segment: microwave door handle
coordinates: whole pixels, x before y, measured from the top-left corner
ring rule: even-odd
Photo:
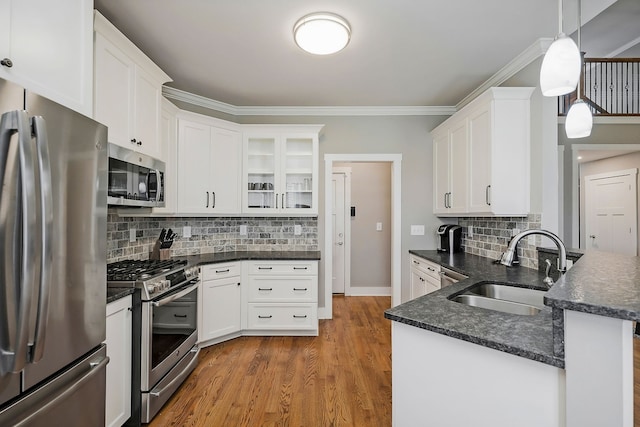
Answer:
[[[52,239],[51,232],[53,228],[53,207],[51,167],[46,126],[45,120],[40,115],[32,118],[34,136],[35,136],[38,159],[41,211],[39,228],[40,228],[42,246],[40,250],[40,264],[39,291],[37,317],[34,333],[34,339],[29,358],[30,362],[37,362],[42,359],[46,337],[46,330],[49,308],[51,277],[50,267],[53,261]]]
[[[3,194],[2,200],[6,203],[14,202],[18,208],[8,210],[16,213],[15,223],[7,224],[8,214],[0,215],[0,221],[4,221],[0,229],[12,232],[12,242],[0,242],[14,249],[23,248],[14,254],[6,253],[1,259],[4,275],[2,279],[5,295],[2,299],[7,305],[5,313],[7,317],[8,348],[0,348],[0,376],[10,372],[19,372],[26,366],[29,337],[29,322],[33,287],[35,282],[35,269],[31,267],[36,255],[36,242],[31,234],[36,225],[35,172],[33,166],[34,157],[31,141],[31,132],[27,112],[15,110],[3,114],[0,119],[0,169],[0,190]],[[17,133],[17,155],[9,157],[10,140]],[[14,225],[21,229],[21,234],[13,232]],[[17,182],[4,182],[8,178],[14,178]],[[16,275],[20,278],[16,288]],[[0,238],[8,239],[4,233]]]
[[[161,173],[160,171],[156,169],[154,172],[156,176],[156,202],[160,202],[161,192]]]

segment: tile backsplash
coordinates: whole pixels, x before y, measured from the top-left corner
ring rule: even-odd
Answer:
[[[465,252],[493,259],[498,259],[506,249],[511,238],[513,229],[524,230],[541,228],[541,214],[531,214],[526,217],[477,217],[459,218],[459,225],[463,227],[462,242]],[[521,266],[538,269],[538,257],[536,248],[540,245],[541,236],[529,236],[521,241],[518,246],[518,254]],[[469,226],[473,227],[473,236],[468,235]]]
[[[171,256],[180,256],[204,253],[254,250],[259,251],[318,250],[318,224],[317,217],[222,217],[211,218],[191,217],[176,218],[170,217],[120,217],[114,212],[109,211],[107,227],[107,263],[127,259],[147,259],[159,235],[162,228],[171,229],[178,234],[171,248]],[[191,237],[187,238],[182,237],[184,226],[191,226]],[[130,242],[130,229],[136,229],[136,242]],[[240,225],[246,225],[248,235],[240,235]],[[301,225],[301,235],[295,235],[295,225]]]

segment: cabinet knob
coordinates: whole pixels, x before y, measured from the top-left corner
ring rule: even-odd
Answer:
[[[0,62],[1,65],[6,67],[11,68],[13,65],[12,61],[8,58],[3,58]]]

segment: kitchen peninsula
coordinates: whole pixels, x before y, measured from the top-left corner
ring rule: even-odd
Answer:
[[[528,316],[511,314],[464,305],[450,300],[479,282],[489,281],[542,289],[543,275],[536,270],[498,266],[489,259],[467,254],[448,255],[434,251],[409,251],[415,255],[468,275],[468,279],[387,310],[384,316],[392,320],[393,382],[393,425],[404,426],[423,425],[456,426],[460,425],[495,426],[633,426],[633,375],[632,326],[640,317],[640,258],[595,252],[587,253],[545,295],[545,307],[536,315]]]

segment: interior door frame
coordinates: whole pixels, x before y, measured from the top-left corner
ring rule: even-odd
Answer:
[[[325,307],[319,311],[319,318],[326,319],[332,319],[332,256],[327,255],[332,253],[332,228],[327,223],[332,214],[332,204],[331,189],[332,171],[334,162],[382,162],[391,163],[391,186],[392,190],[391,201],[391,220],[392,224],[391,235],[391,281],[392,295],[391,306],[395,306],[401,303],[401,197],[401,168],[402,154],[325,154],[324,185],[325,209],[324,214],[325,220],[324,251],[325,255],[324,272]]]
[[[632,149],[640,151],[640,144],[573,144],[570,146],[572,153],[572,167],[571,171],[572,175],[571,193],[572,197],[572,236],[571,247],[575,248],[579,248],[579,239],[580,235],[579,222],[580,218],[579,185],[579,165],[577,157],[577,151],[592,150],[627,150]]]
[[[348,167],[332,167],[332,173],[342,173],[345,177],[345,191],[344,195],[345,199],[345,206],[344,247],[345,254],[344,271],[345,276],[344,291],[344,295],[347,296],[351,295],[351,282],[350,278],[351,266],[351,225],[350,216],[351,196],[351,178],[352,168]]]

